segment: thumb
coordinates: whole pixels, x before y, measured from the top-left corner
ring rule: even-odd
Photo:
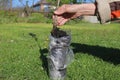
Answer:
[[[66,8],[64,4],[63,6],[59,7],[55,12],[54,10],[54,14],[59,15],[61,15],[65,13],[66,12]]]

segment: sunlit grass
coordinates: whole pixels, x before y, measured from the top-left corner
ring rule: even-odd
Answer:
[[[75,55],[75,58],[73,62],[68,66],[66,80],[119,80],[120,78],[120,28],[120,24],[108,24],[104,25],[96,24],[85,23],[81,23],[81,24],[70,25],[66,25],[62,27],[63,29],[67,30],[71,30],[72,40],[71,46],[74,51]],[[41,61],[40,56],[41,54],[40,47],[42,48],[42,52],[47,53],[48,53],[47,48],[48,48],[49,38],[50,32],[52,28],[52,24],[34,23],[36,24],[20,23],[18,24],[16,23],[12,24],[1,24],[0,27],[0,79],[7,80],[49,80],[49,78],[46,71],[43,67],[43,63],[47,63]],[[35,34],[37,39],[36,41],[34,37],[30,36],[30,33]]]

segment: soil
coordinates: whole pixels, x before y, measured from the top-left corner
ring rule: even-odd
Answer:
[[[62,30],[59,29],[61,28],[55,27],[54,26],[51,32],[51,35],[56,38],[65,37],[63,36],[68,36],[66,32]]]

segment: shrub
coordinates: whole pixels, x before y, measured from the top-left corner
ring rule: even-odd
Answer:
[[[4,11],[2,9],[0,12],[0,23],[11,23],[16,22],[17,16],[17,12]]]
[[[39,13],[33,13],[28,17],[28,21],[26,22],[33,23],[40,23],[38,22],[45,23],[47,20],[47,18],[43,17],[45,16]]]
[[[49,17],[47,16],[46,18],[43,14],[39,13],[33,13],[28,17],[20,17],[18,16],[19,12],[17,11],[11,11],[13,12],[1,10],[0,13],[0,24],[5,23],[22,23],[20,22],[24,23],[28,23],[26,22],[31,23],[52,23],[52,20],[51,15],[52,17],[51,13]]]
[[[15,22],[19,23],[23,22],[21,23],[26,23],[28,20],[28,18],[24,17],[17,17]]]

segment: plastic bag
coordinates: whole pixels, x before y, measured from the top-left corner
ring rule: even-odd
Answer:
[[[66,75],[66,68],[68,65],[69,64],[70,64],[73,59],[74,55],[72,50],[70,49],[71,35],[64,36],[59,38],[54,37],[51,35],[50,37],[49,50],[48,65],[49,63],[49,73],[52,80],[64,80],[64,79]]]

